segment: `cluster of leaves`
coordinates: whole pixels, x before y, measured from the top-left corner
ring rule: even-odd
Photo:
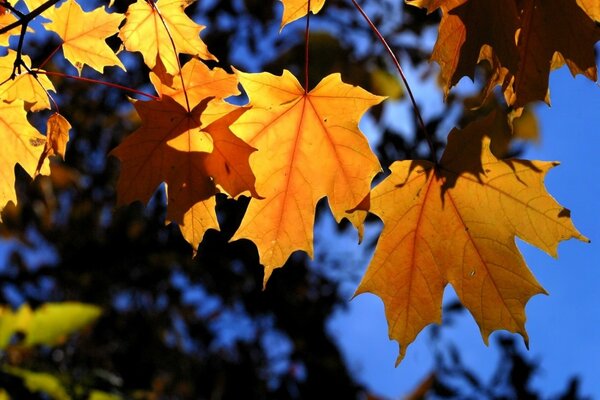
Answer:
[[[159,185],[165,183],[167,198],[166,219],[178,224],[184,237],[196,250],[208,229],[220,229],[215,209],[217,192],[234,199],[249,194],[249,205],[232,240],[249,239],[257,246],[261,265],[265,267],[263,284],[297,249],[313,255],[313,228],[317,203],[326,197],[336,220],[348,219],[361,235],[368,212],[380,217],[385,225],[372,261],[356,293],[373,292],[384,300],[391,336],[401,344],[399,362],[418,333],[431,322],[440,322],[443,287],[450,283],[478,323],[485,341],[493,330],[504,329],[519,333],[526,339],[524,306],[531,296],[545,292],[527,268],[514,242],[516,236],[555,256],[559,241],[571,238],[586,240],[572,225],[569,212],[546,193],[542,178],[556,163],[498,158],[491,149],[495,140],[530,101],[547,99],[549,70],[564,65],[595,80],[596,74],[593,45],[600,39],[597,8],[593,0],[537,1],[415,0],[407,2],[431,11],[442,8],[442,19],[432,58],[441,66],[441,79],[446,95],[462,76],[473,77],[476,63],[487,63],[489,80],[483,97],[487,99],[495,85],[501,85],[511,115],[493,113],[449,134],[446,150],[438,162],[436,148],[423,123],[421,128],[431,147],[431,161],[400,160],[391,165],[391,175],[371,190],[373,180],[382,167],[357,125],[363,113],[385,99],[343,82],[339,73],[326,76],[310,91],[307,71],[304,86],[286,69],[282,74],[229,72],[213,65],[216,59],[198,35],[203,28],[185,14],[185,0],[138,1],[130,5],[124,15],[101,7],[85,13],[76,1],[27,1],[28,14],[3,1],[1,41],[6,46],[10,35],[19,35],[19,47],[1,58],[0,117],[4,147],[0,154],[3,179],[0,189],[0,204],[17,201],[13,166],[18,163],[31,175],[50,173],[48,156],[64,154],[70,124],[57,112],[49,118],[45,137],[28,122],[27,113],[51,108],[52,83],[46,76],[66,74],[44,71],[45,60],[34,68],[21,50],[28,23],[35,18],[49,19],[44,28],[59,35],[64,56],[81,74],[86,65],[101,73],[108,67],[126,68],[105,40],[117,33],[125,52],[139,52],[150,71],[148,76],[157,94],[151,95],[128,89],[153,99],[149,101],[133,100],[142,125],[111,152],[120,160],[121,170],[117,187],[117,204],[148,203]],[[311,11],[319,12],[326,1],[285,0],[281,29]],[[225,99],[238,95],[240,83],[250,101],[238,107]],[[192,56],[182,66],[182,53]]]

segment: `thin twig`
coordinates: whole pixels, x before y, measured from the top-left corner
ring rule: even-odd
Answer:
[[[51,76],[56,76],[75,80],[102,85],[133,93],[143,96],[147,97],[153,100],[160,100],[159,97],[138,90],[114,83],[102,81],[94,79],[71,75],[58,72],[39,70],[35,69],[33,72],[40,74]]]
[[[45,11],[56,4],[60,0],[49,0],[44,3],[18,20],[10,24],[0,28],[0,34],[5,33],[17,27],[24,25],[28,25],[34,18],[38,16]]]
[[[21,73],[21,68],[22,66],[30,72],[29,68],[25,64],[22,59],[22,50],[25,36],[27,31],[28,25],[33,19],[51,7],[56,4],[59,0],[49,0],[32,11],[25,15],[19,12],[10,5],[9,10],[13,11],[19,18],[19,20],[0,28],[0,35],[20,26],[21,30],[19,38],[16,57],[14,63],[12,72],[8,80],[13,80],[17,75]]]
[[[408,93],[413,106],[413,109],[418,121],[419,125],[423,132],[429,146],[432,160],[436,165],[438,164],[432,137],[427,130],[419,109],[409,84],[401,66],[397,58],[387,42],[378,29],[362,8],[357,2],[356,0],[351,0],[357,10],[359,11],[379,40],[384,46],[388,54],[392,59],[399,73]]]

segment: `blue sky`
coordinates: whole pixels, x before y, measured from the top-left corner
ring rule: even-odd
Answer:
[[[555,259],[536,249],[521,242],[519,246],[530,268],[550,295],[533,297],[527,305],[527,329],[530,339],[529,355],[540,362],[541,371],[532,384],[547,395],[553,395],[566,387],[569,377],[577,373],[582,379],[582,394],[600,397],[600,381],[597,374],[600,369],[600,265],[600,213],[597,206],[600,195],[600,89],[597,84],[581,77],[573,79],[564,67],[551,75],[551,108],[541,103],[536,109],[542,136],[539,144],[529,146],[523,158],[558,161],[562,164],[550,172],[545,180],[548,191],[564,206],[572,210],[572,219],[579,230],[593,241],[590,245],[573,240],[560,244],[559,258]],[[388,341],[387,326],[381,301],[373,295],[365,294],[352,300],[348,311],[339,313],[331,321],[330,330],[337,338],[352,369],[360,381],[366,384],[374,393],[396,398],[408,393],[432,368],[432,354],[426,332],[422,332],[409,349],[405,359],[398,368],[394,368],[398,348],[395,342]],[[456,325],[444,331],[444,337],[458,344],[461,354],[466,365],[487,377],[492,371],[498,358],[497,350],[484,345],[477,326],[470,315],[464,314]],[[368,261],[355,257],[349,259],[363,271]],[[447,288],[446,297],[453,295]]]

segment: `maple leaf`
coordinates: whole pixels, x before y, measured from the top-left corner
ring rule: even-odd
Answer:
[[[376,96],[360,88],[343,83],[338,73],[325,78],[308,94],[289,71],[285,70],[280,77],[268,73],[252,74],[236,72],[250,99],[251,108],[231,126],[232,131],[258,151],[251,156],[250,163],[256,177],[256,190],[265,200],[252,199],[239,228],[232,240],[246,238],[254,242],[258,248],[261,262],[265,268],[265,284],[274,269],[282,266],[293,251],[302,250],[313,256],[313,227],[316,203],[326,195],[336,220],[346,217],[358,227],[361,222],[358,217],[347,214],[369,193],[371,180],[380,169],[379,163],[358,127],[359,118],[368,108],[382,101],[383,97]]]
[[[247,190],[255,196],[254,179],[248,163],[249,154],[254,150],[230,132],[228,126],[246,110],[238,108],[201,130],[201,116],[210,99],[204,99],[189,112],[166,94],[160,101],[136,102],[134,105],[142,121],[142,126],[110,153],[121,160],[121,171],[117,185],[117,202],[120,206],[137,200],[146,203],[161,182],[167,183],[167,219],[181,225],[184,236],[195,248],[208,227],[217,228],[213,197],[218,191],[217,184],[233,197]]]
[[[547,97],[549,72],[558,65],[553,61],[556,52],[560,55],[560,60],[567,64],[573,76],[582,74],[593,81],[597,81],[597,73],[594,46],[600,38],[600,28],[577,4],[574,0],[558,0],[550,1],[528,0],[523,2],[524,6],[521,16],[521,27],[518,42],[520,60],[517,71],[508,68],[513,73],[505,78],[504,86],[509,86],[505,93],[508,103],[517,107],[522,107],[529,102],[536,100],[543,100]]]
[[[157,63],[157,59],[161,60],[165,67],[167,73],[174,75],[178,73],[179,67],[177,62],[179,53],[188,54],[209,60],[216,60],[199,37],[199,33],[204,27],[197,24],[186,15],[184,9],[191,3],[185,0],[158,0],[154,2],[148,2],[144,0],[139,0],[135,3],[130,5],[126,13],[126,23],[121,29],[119,35],[127,51],[138,51],[142,54],[145,64],[153,69]]]
[[[173,160],[173,165],[184,165],[174,168],[172,176],[167,177],[168,205],[167,219],[178,222],[184,238],[196,249],[207,229],[218,229],[219,227],[215,212],[215,199],[213,195],[218,192],[216,184],[233,199],[245,191],[255,198],[260,198],[254,188],[255,178],[248,161],[250,154],[256,150],[230,132],[229,126],[245,112],[246,108],[238,108],[202,129],[213,139],[213,149],[211,153],[197,152],[184,134],[168,142],[169,146],[175,150],[168,159]]]
[[[492,48],[491,55],[505,68],[516,70],[519,57],[515,42],[515,33],[518,28],[518,13],[514,1],[502,2],[495,0],[480,0],[476,1],[469,1],[460,7],[456,7],[450,12],[444,11],[439,27],[439,35],[430,58],[439,64],[441,69],[440,74],[443,89],[446,96],[452,86],[456,85],[463,76],[467,76],[473,79],[476,66],[480,60],[480,53],[483,46],[487,45]],[[491,16],[485,19],[481,16]]]
[[[581,7],[573,0],[542,1],[534,0],[500,2],[493,0],[462,1],[458,0],[417,0],[409,3],[433,10],[440,6],[443,13],[438,36],[431,58],[441,66],[441,79],[445,95],[464,75],[473,79],[475,66],[482,60],[488,60],[494,71],[485,92],[489,92],[498,84],[502,85],[507,102],[517,109],[534,100],[548,100],[548,78],[550,71],[566,63],[573,75],[581,74],[593,80],[597,79],[594,50],[594,45],[600,38],[600,29],[591,18],[597,17],[597,3],[587,0],[579,0]]]
[[[46,139],[45,145],[37,165],[35,174],[37,175],[48,157],[55,155],[59,156],[64,160],[67,145],[69,138],[69,132],[71,128],[70,124],[63,116],[58,113],[53,113],[49,118],[47,122]]]
[[[60,6],[49,10],[44,16],[52,21],[44,24],[45,28],[58,34],[63,41],[62,48],[66,59],[73,64],[80,75],[84,65],[88,66],[101,73],[106,66],[118,66],[124,70],[126,69],[105,41],[106,38],[116,33],[123,16],[116,13],[108,14],[104,6],[85,13],[75,0],[68,0]]]
[[[170,97],[186,108],[188,103],[195,104],[208,97],[214,97],[202,114],[202,125],[208,125],[231,112],[238,107],[223,100],[228,97],[239,95],[237,75],[229,74],[221,68],[210,69],[201,61],[197,59],[190,59],[175,76],[168,74],[162,62],[158,62],[150,74],[150,79],[159,95],[165,95]]]
[[[22,73],[10,80],[13,71],[17,53],[9,48],[7,55],[0,57],[0,82],[4,82],[0,87],[0,99],[9,102],[19,99],[27,102],[29,111],[37,111],[50,108],[50,103],[47,91],[51,90],[56,91],[53,85],[46,75],[42,74],[36,74],[36,76],[28,72]],[[20,57],[27,67],[31,66],[30,58],[25,54]]]
[[[0,141],[2,145],[0,149],[0,174],[1,178],[0,191],[0,208],[4,206],[8,201],[16,202],[14,167],[18,162],[26,172],[33,176],[46,140],[28,121],[22,100],[15,100],[9,104],[0,100]],[[49,170],[48,162],[44,162],[40,169],[41,174],[47,174]]]
[[[190,112],[171,98],[165,95],[161,100],[145,101],[135,101],[134,106],[142,121],[142,126],[128,137],[110,153],[115,156],[121,161],[121,170],[117,186],[117,204],[122,205],[137,201],[147,203],[159,184],[167,180],[167,176],[172,167],[169,160],[164,156],[164,152],[169,150],[168,141],[184,134],[188,135],[195,151],[211,152],[213,147],[211,137],[199,130],[200,124],[200,116],[206,105],[207,100],[198,104]]]
[[[444,288],[448,282],[452,285],[461,301],[474,316],[486,345],[490,332],[501,329],[520,333],[527,342],[524,307],[531,296],[545,292],[527,267],[515,243],[516,236],[556,257],[558,242],[571,238],[587,241],[573,226],[569,211],[558,204],[545,190],[543,180],[546,173],[558,163],[526,160],[498,160],[489,149],[490,141],[486,133],[502,116],[493,113],[461,130],[453,130],[449,135],[447,147],[438,167],[426,161],[400,161],[391,165],[392,174],[372,191],[370,202],[372,211],[382,219],[384,227],[371,262],[356,293],[371,292],[381,297],[385,305],[390,337],[398,341],[401,347],[398,363],[404,357],[407,347],[427,324],[441,322],[441,303]]]
[[[280,0],[284,7],[280,30],[288,24],[303,17],[307,14],[308,6],[308,0]],[[311,0],[310,11],[314,14],[318,13],[321,10],[325,3],[325,0]]]

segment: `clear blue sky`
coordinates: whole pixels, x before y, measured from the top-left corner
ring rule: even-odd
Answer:
[[[598,208],[600,191],[600,86],[581,77],[573,79],[565,68],[551,75],[551,108],[541,104],[536,110],[541,126],[542,137],[539,145],[529,146],[524,158],[561,161],[561,165],[550,172],[546,180],[547,189],[561,204],[571,210],[574,223],[582,233],[592,240],[591,245],[576,241],[563,242],[559,248],[559,258],[555,259],[530,246],[519,243],[527,263],[550,296],[535,296],[527,305],[527,329],[530,339],[529,355],[540,362],[541,371],[532,384],[546,395],[553,395],[566,387],[569,377],[577,373],[582,379],[582,394],[596,397],[600,396],[600,272],[600,212]],[[330,325],[330,331],[337,337],[351,368],[359,379],[375,393],[396,399],[407,393],[431,370],[432,354],[426,332],[422,332],[409,349],[405,359],[398,368],[394,368],[398,348],[395,342],[389,341],[382,303],[374,295],[364,294],[351,301],[349,311],[336,315]],[[444,337],[457,343],[465,364],[485,376],[492,372],[498,358],[496,349],[483,345],[478,328],[470,315],[465,314],[457,325],[444,331]],[[355,256],[347,258],[364,271],[367,262]]]

